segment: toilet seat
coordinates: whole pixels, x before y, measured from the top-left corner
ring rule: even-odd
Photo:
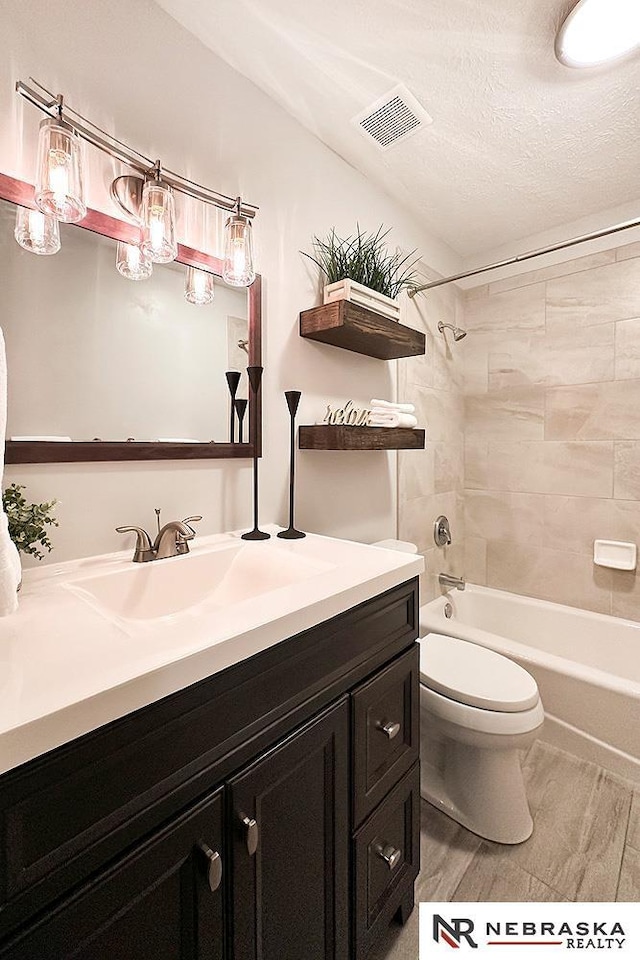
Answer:
[[[470,706],[437,693],[421,683],[420,688],[420,703],[421,709],[448,723],[468,731],[489,735],[498,735],[504,737],[528,734],[537,729],[544,721],[544,711],[540,700],[531,708],[517,713],[496,711]]]
[[[538,689],[534,678],[517,664],[492,650],[470,642],[433,633],[420,640],[420,680],[422,685],[439,695],[468,707],[500,714],[524,713],[533,710],[539,703]]]

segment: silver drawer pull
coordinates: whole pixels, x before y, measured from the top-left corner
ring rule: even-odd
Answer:
[[[378,856],[386,862],[390,871],[394,870],[402,858],[402,850],[395,848],[390,844],[384,843],[377,843],[374,849]]]
[[[216,851],[212,850],[205,842],[199,842],[198,847],[205,857],[207,861],[207,879],[211,892],[215,892],[219,888],[222,878],[222,860],[220,854]]]
[[[380,723],[379,722],[378,727],[388,738],[390,740],[394,739],[401,730],[401,724],[397,722],[390,721],[384,724]]]
[[[257,821],[251,817],[241,815],[240,819],[246,830],[246,845],[249,855],[252,856],[256,853],[258,844],[259,833]]]

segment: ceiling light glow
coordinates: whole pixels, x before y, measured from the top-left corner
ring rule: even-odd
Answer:
[[[556,55],[563,64],[572,67],[590,67],[617,60],[625,56],[640,46],[640,0],[579,0],[561,27],[556,40]]]

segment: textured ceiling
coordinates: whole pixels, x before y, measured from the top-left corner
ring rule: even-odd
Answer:
[[[634,200],[639,197],[637,133],[640,119],[640,55],[608,69],[575,72],[554,60],[553,43],[557,27],[573,4],[572,0],[325,0],[321,4],[288,0],[157,0],[158,4],[242,74],[246,75],[337,153],[405,205],[411,205],[426,228],[463,255],[472,255]],[[406,84],[435,122],[387,151],[382,153],[353,127],[351,119],[398,83]]]

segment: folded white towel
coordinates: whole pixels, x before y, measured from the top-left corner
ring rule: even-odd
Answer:
[[[389,411],[382,413],[376,413],[372,411],[369,418],[368,425],[378,427],[392,427],[413,428],[417,426],[417,418],[411,414],[394,411]]]
[[[370,403],[371,408],[382,408],[386,410],[395,411],[403,413],[411,414],[415,412],[415,406],[410,403],[396,403],[389,401],[378,399],[372,399]]]
[[[21,579],[21,565],[18,551],[8,534],[8,521],[0,500],[0,616],[7,616],[17,611],[17,589]],[[6,432],[7,406],[7,373],[4,335],[0,327],[0,487],[2,487],[4,467],[4,448]]]
[[[22,442],[42,441],[51,442],[71,442],[72,438],[69,436],[44,436],[27,435],[23,436],[11,436],[11,441]]]

